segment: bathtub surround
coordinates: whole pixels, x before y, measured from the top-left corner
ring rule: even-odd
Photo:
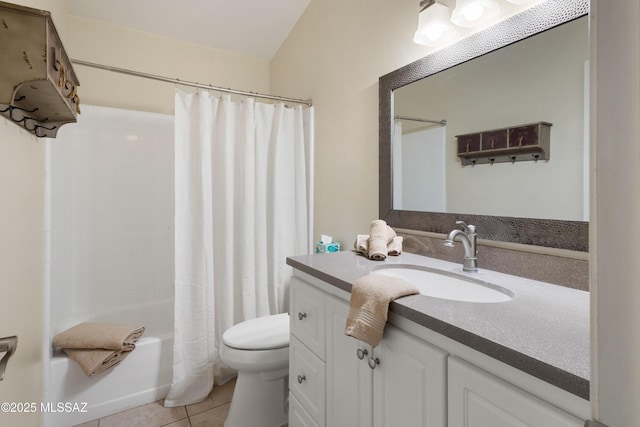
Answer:
[[[50,193],[49,204],[51,228],[50,255],[51,259],[50,310],[46,337],[44,402],[87,402],[87,413],[44,414],[46,427],[64,427],[108,415],[128,407],[149,403],[166,396],[171,378],[173,327],[173,125],[173,116],[85,105],[81,120],[72,126],[63,127],[47,148]],[[81,322],[116,322],[146,327],[144,336],[136,342],[136,349],[119,365],[97,376],[87,377],[79,366],[52,345],[52,337]]]
[[[174,369],[172,385],[164,405],[175,406],[198,402],[208,395],[214,381],[223,382],[234,373],[222,363],[219,354],[222,332],[241,321],[286,311],[285,296],[291,269],[285,265],[285,258],[291,254],[309,253],[311,248],[312,198],[313,107],[307,108],[260,103],[251,98],[236,103],[227,95],[217,98],[206,92],[191,94],[177,91],[175,99],[176,130],[175,135],[175,324]]]

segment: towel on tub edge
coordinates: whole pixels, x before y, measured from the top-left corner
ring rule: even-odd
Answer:
[[[135,327],[120,323],[89,322],[85,322],[74,326],[56,335],[53,339],[53,346],[65,349],[95,349],[122,350],[126,351],[135,348],[135,342],[144,334],[145,328],[141,326]]]
[[[77,363],[88,377],[94,376],[102,372],[119,364],[131,351],[95,349],[77,349],[63,348],[63,350],[69,357]]]
[[[359,279],[353,284],[350,299],[350,307],[345,328],[345,334],[353,337],[373,346],[377,346],[382,338],[388,315],[388,307],[390,302],[399,297],[420,293],[417,288],[404,280],[380,274],[373,273]]]
[[[145,327],[134,327],[120,323],[84,322],[70,328],[56,335],[53,339],[53,346],[60,348],[73,360],[78,363],[86,375],[91,377],[117,365],[135,348],[135,343],[144,333]]]

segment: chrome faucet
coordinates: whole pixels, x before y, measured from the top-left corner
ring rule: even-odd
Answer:
[[[448,235],[444,243],[445,246],[451,247],[455,246],[454,241],[457,236],[463,245],[465,253],[463,265],[463,271],[472,272],[478,272],[477,259],[476,239],[477,235],[475,225],[468,225],[463,221],[456,221],[456,225],[461,227],[461,229],[453,229]]]

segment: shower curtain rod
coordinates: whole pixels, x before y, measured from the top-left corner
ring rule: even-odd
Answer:
[[[446,120],[433,120],[418,118],[396,115],[394,118],[397,120],[401,120],[414,121],[430,123],[439,124],[442,126],[446,126],[447,122]]]
[[[279,101],[306,105],[312,107],[312,99],[299,99],[263,94],[252,92],[219,87],[211,85],[177,79],[132,70],[104,65],[75,59],[71,59],[71,62],[75,64],[109,71],[124,74],[175,84],[204,89],[225,93],[248,96]]]

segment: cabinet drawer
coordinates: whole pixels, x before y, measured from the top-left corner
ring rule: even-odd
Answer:
[[[289,416],[288,427],[319,427],[318,425],[299,402],[293,394],[290,394],[289,399]]]
[[[323,426],[325,422],[325,364],[303,344],[292,335],[290,343],[290,354],[289,387],[290,391],[298,400],[302,406],[315,421],[319,426]]]
[[[324,360],[325,356],[325,294],[306,282],[294,276],[291,281],[291,285],[290,298],[291,334],[300,340],[321,359]]]

